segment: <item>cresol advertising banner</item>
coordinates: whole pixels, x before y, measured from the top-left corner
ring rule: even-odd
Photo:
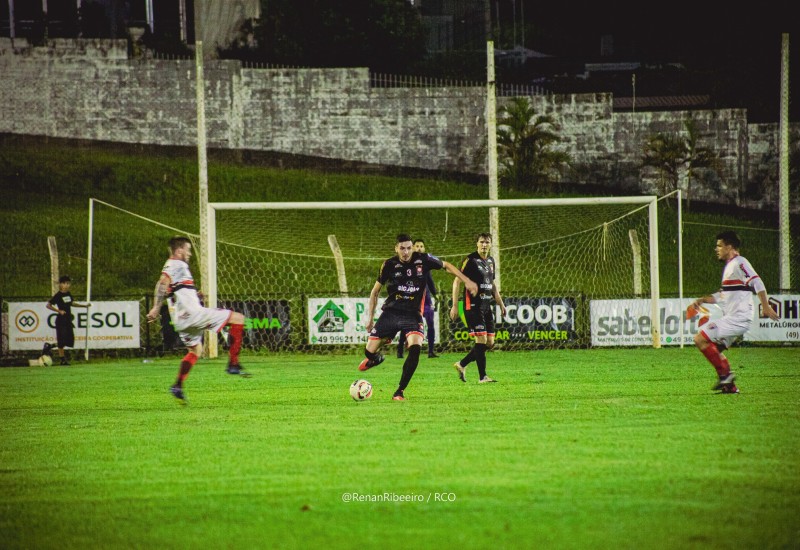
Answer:
[[[575,327],[575,299],[568,297],[504,297],[503,301],[506,307],[506,315],[503,316],[499,306],[493,305],[493,312],[495,323],[495,340],[501,343],[505,341],[535,343],[539,344],[569,342],[576,338]],[[462,301],[459,305],[459,319],[450,324],[452,338],[457,341],[472,340],[464,318]]]
[[[88,348],[93,349],[140,348],[140,305],[138,301],[93,301],[90,308],[72,308],[72,315],[76,349],[84,349],[88,338]],[[56,313],[46,308],[46,301],[9,303],[9,350],[41,350],[45,343],[56,343],[55,325]]]
[[[368,298],[338,298],[308,298],[308,309],[309,343],[321,345],[342,344],[366,344],[369,335],[366,330]],[[434,316],[435,339],[439,342],[439,311]],[[376,322],[380,314],[385,298],[378,298],[375,316]],[[423,329],[427,343],[427,326]]]
[[[650,308],[650,300],[643,299],[633,300],[592,300],[590,304],[592,339],[592,346],[652,346],[651,330],[652,322]],[[761,316],[760,302],[755,294],[753,297],[756,314],[752,327],[744,336],[745,341],[776,342],[800,342],[800,295],[777,295],[770,297],[770,303],[782,319],[775,321]],[[707,313],[690,320],[685,320],[685,310],[694,298],[681,300],[677,299],[659,299],[658,324],[662,345],[679,345],[682,337],[684,345],[693,344],[694,335],[700,330],[700,318],[707,317],[707,322],[714,321],[723,315],[718,305],[706,304]]]

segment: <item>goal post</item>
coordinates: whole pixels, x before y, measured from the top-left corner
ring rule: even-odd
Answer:
[[[475,235],[485,231],[493,209],[500,219],[503,287],[502,294],[509,310],[504,318],[496,307],[497,350],[593,346],[592,319],[608,319],[644,334],[636,344],[660,347],[658,198],[654,196],[569,198],[436,201],[297,202],[209,202],[206,213],[209,241],[206,255],[201,260],[207,263],[209,306],[248,310],[245,345],[251,351],[280,350],[328,353],[366,342],[365,305],[382,261],[394,255],[395,236],[403,232],[425,240],[427,251],[457,266],[476,248]],[[461,320],[449,321],[452,276],[441,270],[433,272],[438,291],[437,343],[444,349],[457,349],[470,343]],[[643,314],[634,313],[644,303],[648,304]]]

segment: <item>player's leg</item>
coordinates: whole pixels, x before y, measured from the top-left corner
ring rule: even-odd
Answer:
[[[229,360],[226,371],[230,374],[248,375],[242,369],[239,360],[239,354],[242,346],[244,318],[243,314],[236,312],[230,312],[226,325],[230,327],[229,332]]]
[[[462,382],[466,382],[466,368],[471,362],[476,360],[481,353],[485,353],[485,347],[486,327],[484,321],[483,316],[479,310],[472,309],[465,312],[465,317],[469,330],[470,335],[474,338],[475,342],[473,346],[465,357],[455,363],[454,366],[457,371]]]
[[[385,359],[383,355],[379,353],[382,346],[388,342],[391,342],[398,330],[394,317],[391,311],[384,311],[380,316],[370,332],[365,350],[365,358],[359,365],[359,371],[365,371],[382,363]]]
[[[70,365],[65,348],[74,346],[74,335],[71,324],[68,320],[66,323],[56,321],[56,332],[58,352],[59,359],[62,366],[66,366]]]
[[[183,389],[183,385],[191,370],[198,360],[202,352],[202,331],[198,329],[187,332],[181,332],[180,336],[187,348],[187,352],[181,361],[176,381],[170,388],[171,394],[178,399],[186,402],[186,397]]]
[[[714,368],[718,376],[718,382],[713,386],[712,390],[722,390],[726,393],[738,393],[738,388],[734,385],[735,375],[731,370],[729,362],[723,351],[732,344],[735,339],[746,331],[746,327],[738,325],[723,317],[723,318],[705,325],[702,330],[695,335],[694,342],[699,351],[704,355]]]
[[[486,355],[487,351],[493,347],[494,343],[495,332],[493,318],[491,310],[484,313],[484,322],[486,329],[486,335],[481,339],[483,344],[476,353],[476,364],[478,368],[479,376],[479,383],[491,383],[496,381],[488,376],[486,370],[487,359]],[[476,349],[480,345],[478,337],[476,339]]]
[[[426,332],[428,343],[428,358],[437,358],[438,356],[435,352],[435,330],[434,317],[435,313],[432,308],[424,310],[424,315],[426,326]]]
[[[393,396],[393,400],[405,400],[404,391],[410,382],[414,374],[419,363],[420,350],[423,338],[422,325],[421,318],[416,321],[417,327],[416,329],[409,328],[406,333],[407,347],[407,356],[404,363],[401,378],[397,389]]]
[[[397,358],[402,359],[404,356],[405,337],[405,333],[402,331],[400,331],[398,339],[397,356]]]

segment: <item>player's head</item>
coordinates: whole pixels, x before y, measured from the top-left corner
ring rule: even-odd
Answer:
[[[71,279],[68,275],[64,275],[59,278],[59,286],[61,290],[66,289],[70,287],[71,283]]]
[[[425,243],[423,239],[414,239],[413,243],[413,247],[414,251],[422,253],[426,253]]]
[[[731,230],[727,230],[716,235],[716,242],[715,251],[719,260],[723,261],[727,261],[737,254],[740,246],[741,242],[737,234]]]
[[[477,249],[480,255],[484,257],[488,255],[491,245],[492,241],[492,237],[490,233],[479,233],[476,238],[476,243]]]
[[[397,234],[395,250],[398,256],[401,261],[405,262],[409,260],[413,252],[413,243],[411,237],[407,234],[403,233],[398,235]]]
[[[188,262],[191,256],[191,240],[187,237],[177,236],[170,239],[169,245],[171,257]]]

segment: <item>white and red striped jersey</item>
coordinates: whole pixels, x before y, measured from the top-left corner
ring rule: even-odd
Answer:
[[[178,320],[188,318],[194,313],[203,308],[196,290],[191,272],[187,263],[178,259],[171,258],[166,261],[162,271],[170,280],[168,295],[171,303],[170,312],[173,317],[173,322],[178,325]]]
[[[754,307],[753,294],[765,290],[764,284],[747,259],[738,255],[727,262],[723,270],[721,288],[713,296],[725,315],[734,318],[744,320],[752,320],[754,316]]]

